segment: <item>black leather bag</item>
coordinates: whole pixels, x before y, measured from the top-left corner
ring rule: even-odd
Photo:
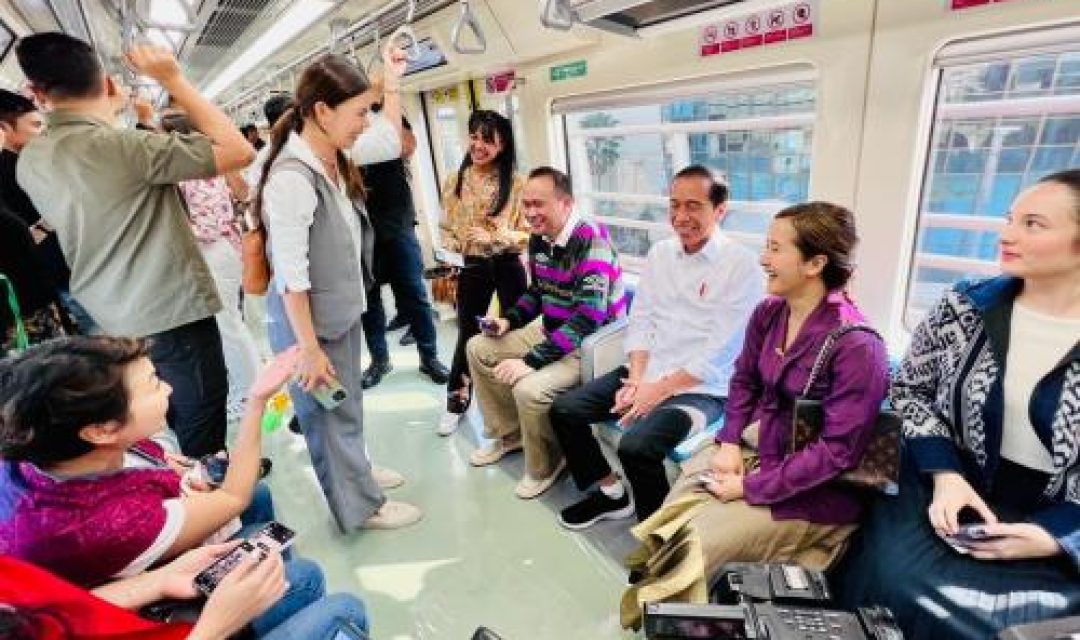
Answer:
[[[875,491],[894,496],[899,492],[900,454],[902,420],[896,412],[883,408],[878,414],[872,426],[873,434],[865,452],[856,467],[842,474],[836,481],[854,488]],[[816,359],[802,394],[795,402],[790,452],[800,451],[811,442],[820,438],[824,418],[821,401],[810,397],[811,390],[828,359],[837,340],[851,331],[865,331],[881,337],[873,328],[862,324],[849,324],[836,329],[830,333]]]

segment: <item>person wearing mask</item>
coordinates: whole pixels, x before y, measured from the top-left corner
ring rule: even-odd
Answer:
[[[105,73],[96,52],[87,43],[62,33],[33,34],[20,40],[16,48],[19,64],[35,93],[53,105],[46,132],[24,148],[18,166],[18,181],[55,231],[72,272],[71,293],[106,334],[151,337],[151,355],[160,376],[174,388],[169,401],[168,421],[186,454],[196,458],[224,449],[228,384],[220,334],[214,315],[222,309],[213,279],[191,231],[178,183],[238,171],[254,158],[254,151],[222,111],[201,96],[183,75],[172,51],[153,45],[138,45],[125,54],[133,70],[159,83],[205,135],[182,136],[115,127],[125,93],[115,79]]]
[[[727,187],[716,180],[707,168],[695,164],[676,173],[669,194],[669,219],[675,235],[654,245],[647,256],[630,313],[625,345],[629,362],[583,386],[558,396],[551,407],[551,422],[578,489],[585,490],[597,486],[584,499],[560,511],[559,522],[573,530],[585,529],[600,520],[627,517],[635,512],[641,521],[658,509],[670,488],[663,461],[683,439],[720,418],[748,317],[762,297],[764,279],[753,252],[724,234],[718,226],[726,212]],[[629,487],[610,468],[591,429],[591,423],[616,418],[623,429],[617,453]]]
[[[456,175],[449,177],[441,190],[445,220],[440,224],[441,248],[462,255],[464,264],[458,276],[457,301],[458,334],[447,386],[446,409],[437,426],[438,435],[448,436],[456,430],[471,401],[472,392],[466,355],[466,343],[480,331],[475,318],[486,315],[494,293],[502,309],[509,309],[527,289],[527,274],[520,258],[528,241],[528,228],[519,206],[524,179],[516,172],[516,154],[512,126],[508,119],[493,111],[477,110],[471,114],[468,123],[469,147]]]
[[[994,637],[1006,627],[1080,613],[1080,346],[1080,169],[1075,168],[1044,177],[1015,197],[1000,235],[1000,276],[958,283],[944,294],[914,331],[908,351],[893,378],[889,397],[903,418],[904,450],[899,496],[878,501],[870,511],[857,543],[839,572],[840,600],[853,605],[880,604],[890,608],[906,637],[915,640],[938,638],[975,639]],[[962,525],[969,525],[967,536],[960,536]]]
[[[223,307],[216,317],[221,334],[229,380],[227,414],[231,423],[244,415],[245,394],[257,375],[260,364],[258,348],[241,315],[240,300],[242,274],[240,228],[233,206],[234,196],[229,184],[235,184],[246,197],[247,185],[237,174],[181,182],[179,186],[187,205],[191,227],[203,256],[212,272]],[[181,112],[172,112],[161,118],[164,132],[188,135],[194,131],[187,116]]]
[[[386,337],[387,327],[381,292],[382,284],[389,284],[393,293],[395,305],[400,316],[407,318],[415,337],[420,360],[419,370],[438,385],[447,384],[449,372],[438,358],[434,314],[423,279],[423,262],[415,229],[417,222],[411,187],[405,162],[410,158],[417,144],[407,119],[402,118],[402,156],[388,161],[362,165],[361,170],[367,192],[365,203],[374,229],[374,286],[367,293],[367,308],[363,317],[364,336],[372,359],[369,368],[363,373],[363,389],[373,388],[392,369]],[[384,116],[378,113],[371,116],[373,120]]]
[[[483,317],[484,334],[471,338],[466,349],[489,444],[473,451],[468,461],[476,467],[494,464],[508,453],[524,450],[526,469],[514,492],[521,499],[535,498],[551,487],[565,467],[565,458],[551,427],[549,409],[555,397],[581,383],[581,365],[578,350],[582,341],[604,325],[622,316],[627,303],[618,256],[606,228],[580,217],[575,210],[570,178],[552,167],[540,167],[531,171],[522,193],[521,208],[531,230],[528,248],[531,283],[529,289],[499,317]]]
[[[364,186],[357,165],[401,157],[399,81],[406,65],[403,51],[389,43],[384,51],[383,103],[387,118],[373,121],[368,132],[367,111],[379,96],[364,73],[342,55],[326,55],[304,69],[295,92],[295,106],[277,122],[255,200],[255,213],[266,225],[273,276],[267,298],[269,340],[276,353],[297,345],[302,353],[297,382],[290,387],[291,397],[320,485],[339,530],[346,533],[362,529],[395,529],[413,524],[421,518],[421,510],[408,503],[387,499],[383,491],[405,482],[399,473],[373,466],[364,439],[361,360],[363,345],[362,315],[371,278],[370,253],[373,239],[363,202]]]
[[[864,331],[849,331],[836,340],[811,394],[821,401],[824,418],[819,438],[794,453],[789,449],[796,398],[802,395],[814,364],[831,333],[845,325],[865,323],[865,318],[843,291],[853,272],[852,254],[858,240],[853,213],[842,207],[822,201],[791,206],[777,213],[770,226],[761,258],[768,295],[752,313],[729,386],[724,425],[712,443],[687,462],[663,507],[631,531],[643,544],[630,558],[632,585],[622,598],[622,625],[639,626],[645,601],[705,602],[711,578],[721,566],[730,561],[795,563],[811,569],[825,569],[840,555],[858,522],[865,501],[859,491],[832,481],[858,465],[871,439],[873,426],[888,387],[887,350],[877,335]]]

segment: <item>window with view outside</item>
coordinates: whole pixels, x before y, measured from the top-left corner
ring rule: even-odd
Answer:
[[[731,191],[729,212],[722,226],[733,236],[756,249],[760,247],[771,216],[786,205],[807,199],[809,189],[810,157],[816,91],[810,83],[766,86],[683,98],[666,102],[568,113],[566,119],[570,167],[580,208],[606,223],[628,267],[635,268],[635,259],[643,258],[653,243],[669,234],[667,192],[674,173],[691,164],[702,164],[714,169],[726,180]]]
[[[1020,191],[1049,173],[1080,165],[1080,51],[946,67],[941,75],[929,154],[922,187],[916,245],[909,282],[905,323],[912,328],[947,287],[964,278],[997,275],[998,236],[1011,202]]]

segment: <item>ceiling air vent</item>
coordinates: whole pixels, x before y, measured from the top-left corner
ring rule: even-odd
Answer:
[[[215,7],[206,22],[205,26],[198,35],[195,43],[196,47],[206,47],[226,49],[235,44],[262,11],[275,1],[273,0],[221,0]]]
[[[582,21],[601,28],[614,26],[632,32],[702,12],[738,3],[743,0],[574,0],[571,4]]]

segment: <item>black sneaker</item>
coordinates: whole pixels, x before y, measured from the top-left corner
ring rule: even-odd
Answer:
[[[634,515],[634,508],[631,502],[628,492],[624,491],[623,497],[619,499],[612,499],[598,489],[592,491],[581,501],[562,510],[558,517],[559,522],[565,527],[572,530],[583,530],[602,520],[628,518]]]
[[[412,328],[408,328],[399,340],[399,345],[404,346],[408,346],[416,343],[416,339],[412,332]]]
[[[361,383],[362,389],[366,390],[371,388],[380,383],[384,376],[388,374],[393,369],[389,361],[373,361],[369,367],[362,373]]]
[[[387,332],[392,332],[405,327],[409,324],[409,321],[400,314],[398,314],[389,322],[386,328]]]

